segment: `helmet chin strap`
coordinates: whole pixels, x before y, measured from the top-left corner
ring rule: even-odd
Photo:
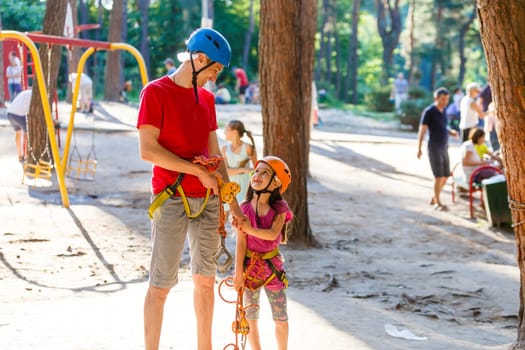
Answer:
[[[263,190],[254,190],[254,192],[257,196],[256,203],[256,209],[255,207],[256,215],[256,221],[259,226],[260,222],[259,224],[258,206],[258,202],[260,198],[261,194],[266,193],[271,193],[274,191],[268,190],[268,189],[276,175],[275,172],[274,172],[268,183]]]
[[[196,100],[197,105],[199,101],[198,97],[197,82],[197,78],[198,74],[206,69],[215,63],[217,62],[213,61],[212,61],[197,71],[196,71],[192,53],[190,53],[190,60],[192,68],[192,83]]]

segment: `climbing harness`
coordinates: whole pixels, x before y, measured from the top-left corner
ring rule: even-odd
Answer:
[[[241,287],[237,292],[237,297],[235,301],[226,299],[223,294],[223,287],[225,286],[233,288],[233,277],[229,276],[221,281],[218,288],[218,292],[221,299],[227,303],[235,304],[235,318],[232,324],[232,331],[235,335],[235,342],[226,345],[222,350],[232,349],[234,350],[245,349],[247,339],[250,329],[249,324],[246,318],[246,310],[250,308],[257,308],[257,305],[252,305],[244,306],[243,295],[244,297],[244,287]]]
[[[255,290],[267,285],[269,283],[275,278],[278,278],[288,288],[288,280],[285,271],[280,270],[272,263],[271,259],[279,255],[280,253],[279,248],[277,247],[271,251],[263,253],[254,252],[247,248],[245,260],[245,270],[244,274],[245,278],[245,286],[251,290]],[[263,268],[265,263],[268,266],[272,272],[270,276],[264,278],[265,269]]]
[[[220,246],[218,251],[213,257],[217,265],[218,271],[222,273],[226,272],[233,262],[233,257],[226,247],[226,239],[227,233],[225,227],[226,216],[224,210],[224,203],[231,203],[240,189],[240,185],[234,182],[223,183],[221,176],[216,176],[220,191],[219,202],[219,223],[218,232],[220,236]],[[209,201],[211,189],[207,188],[205,198],[201,207],[196,213],[192,213],[186,196],[181,184],[185,174],[180,173],[175,181],[172,185],[168,186],[160,193],[156,197],[152,202],[148,210],[148,216],[153,220],[156,210],[162,206],[166,200],[173,196],[178,192],[182,200],[186,216],[191,219],[196,218],[201,215]],[[205,166],[209,172],[213,172],[217,170],[223,158],[219,156],[215,156],[208,158],[199,155],[192,160],[193,163]]]
[[[91,137],[91,144],[89,152],[85,158],[82,157],[77,146],[76,133],[73,134],[73,148],[69,156],[68,163],[66,170],[66,176],[77,180],[94,181],[97,167],[97,157],[95,149],[95,116],[92,115],[88,118],[92,118]]]

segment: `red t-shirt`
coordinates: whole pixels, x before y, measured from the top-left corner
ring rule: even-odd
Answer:
[[[237,68],[236,70],[235,68],[235,74],[237,78],[239,81],[240,86],[244,87],[249,85],[249,83],[246,72],[242,69],[241,68]]]
[[[179,157],[190,160],[197,156],[208,156],[208,146],[209,134],[218,128],[217,124],[213,94],[204,88],[198,88],[199,105],[196,101],[193,88],[184,88],[177,85],[167,76],[147,83],[141,93],[138,115],[137,128],[146,124],[160,129],[159,144]],[[152,193],[157,194],[175,182],[179,173],[154,165],[152,175]],[[206,190],[198,178],[193,175],[186,174],[182,182],[183,189],[187,197],[205,197]]]

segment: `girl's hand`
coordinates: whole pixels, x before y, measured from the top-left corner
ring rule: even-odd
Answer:
[[[232,219],[232,224],[239,233],[245,233],[246,229],[250,227],[252,227],[251,226],[247,217],[246,216],[240,217],[242,218],[236,217],[234,216]]]

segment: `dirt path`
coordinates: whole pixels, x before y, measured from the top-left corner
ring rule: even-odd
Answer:
[[[427,203],[432,188],[428,160],[416,160],[415,134],[398,131],[396,125],[373,122],[335,111],[322,111],[325,125],[312,131],[309,190],[309,210],[312,229],[322,248],[300,251],[284,248],[290,280],[290,349],[485,349],[503,349],[515,338],[519,280],[515,259],[514,240],[511,231],[490,228],[485,220],[469,220],[466,200],[462,199],[446,213],[434,211]],[[142,349],[142,302],[147,283],[147,269],[149,258],[149,222],[145,213],[148,202],[150,166],[139,159],[136,133],[133,128],[136,111],[119,104],[98,105],[95,128],[107,130],[95,133],[98,168],[95,182],[67,180],[72,206],[68,211],[61,207],[59,194],[52,189],[32,189],[20,183],[22,175],[12,140],[14,136],[9,127],[0,127],[0,162],[4,175],[0,181],[0,305],[0,338],[5,349]],[[194,334],[190,276],[185,266],[180,284],[170,292],[161,349],[194,349]],[[218,118],[222,126],[229,119],[241,119],[256,135],[258,150],[262,149],[260,110],[254,106],[226,106],[219,109]],[[220,349],[233,340],[231,329],[233,307],[217,299],[214,329],[214,348]],[[77,146],[81,154],[87,154],[91,145],[93,121],[79,114],[78,126],[86,129],[77,133]],[[274,348],[272,323],[264,306],[262,333],[266,349]],[[393,337],[384,330],[388,323],[427,340],[407,340]],[[60,107],[63,124],[69,119],[67,104]],[[450,152],[456,160],[457,147],[454,143]],[[447,188],[444,199],[450,204],[450,193]],[[233,239],[228,240],[233,251]]]

